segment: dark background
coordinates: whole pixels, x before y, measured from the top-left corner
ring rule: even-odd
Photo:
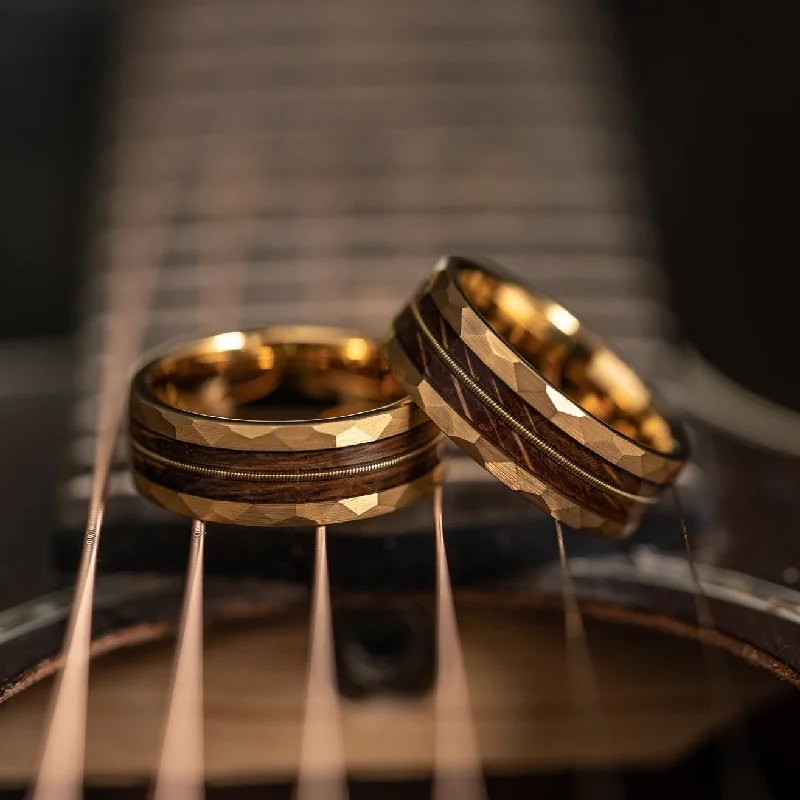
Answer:
[[[605,0],[616,28],[617,45],[624,62],[650,190],[650,204],[660,234],[665,286],[678,323],[677,334],[720,370],[751,391],[791,409],[800,409],[800,384],[794,369],[797,248],[797,143],[800,139],[795,37],[785,4],[704,3],[681,0]],[[70,342],[78,319],[77,297],[91,226],[92,192],[120,21],[121,4],[100,0],[78,0],[72,3],[8,0],[0,5],[0,337],[0,471],[5,530],[0,537],[0,609],[40,593],[56,580],[50,533],[57,527],[53,488],[62,473],[60,455],[67,442],[66,412],[73,390],[70,378],[74,363]],[[710,768],[707,754],[699,753],[670,775],[681,791]],[[778,784],[787,760],[778,760],[775,771]],[[670,794],[675,794],[666,775],[657,779]],[[765,728],[779,731],[773,720]],[[541,780],[536,791],[548,791]]]
[[[650,185],[651,205],[661,237],[663,266],[681,334],[725,374],[756,393],[794,409],[800,408],[800,388],[791,364],[794,327],[796,252],[798,101],[794,29],[789,23],[786,4],[702,3],[649,0],[607,0],[626,68]],[[88,0],[68,4],[9,1],[0,6],[0,254],[4,301],[0,318],[0,338],[63,336],[71,331],[75,317],[75,293],[88,230],[92,179],[104,97],[111,69],[121,4]]]

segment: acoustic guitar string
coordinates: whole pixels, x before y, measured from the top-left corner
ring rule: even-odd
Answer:
[[[142,243],[124,237],[110,237],[107,243],[106,308],[100,375],[90,500],[75,593],[68,622],[63,653],[63,667],[54,686],[52,703],[45,730],[43,749],[31,795],[34,800],[76,800],[83,796],[83,776],[86,738],[86,719],[93,602],[98,549],[105,508],[105,500],[117,436],[122,420],[128,389],[128,371],[140,350],[147,324],[150,301],[157,281],[156,260],[142,250]],[[154,245],[152,240],[143,247]]]
[[[584,621],[566,551],[563,529],[560,521],[555,519],[560,566],[564,612],[566,651],[569,686],[573,709],[573,718],[577,727],[585,736],[585,741],[593,743],[608,742],[613,733],[603,707],[591,652],[588,642]],[[578,800],[592,800],[600,794],[607,800],[620,800],[626,795],[621,781],[615,773],[605,773],[590,777],[578,771],[575,775],[575,792]],[[602,782],[602,793],[598,788]]]
[[[32,800],[77,800],[83,797],[92,613],[98,550],[110,475],[127,398],[129,371],[142,350],[152,316],[155,296],[170,244],[166,228],[159,235],[143,236],[135,228],[113,227],[120,205],[124,206],[124,196],[114,190],[115,177],[124,171],[124,165],[118,161],[114,164],[106,192],[111,212],[111,225],[98,247],[97,260],[103,263],[104,301],[100,305],[101,343],[98,362],[98,390],[88,518],[64,646],[64,665],[55,683],[52,704],[45,730],[43,750],[31,794]],[[180,212],[185,186],[179,184],[153,198],[153,209],[165,218]],[[189,166],[194,153],[190,151],[180,162],[184,169]],[[135,22],[126,35],[134,39],[140,34]],[[112,129],[111,138],[118,132]]]
[[[165,728],[156,776],[153,796],[154,800],[200,800],[205,796],[204,775],[203,599],[204,544],[206,532],[205,522],[194,520],[192,530],[192,540],[187,569],[185,597],[182,609],[172,680],[169,692]],[[196,274],[196,290],[199,300],[197,307],[199,333],[223,331],[235,328],[238,322],[244,279],[243,261],[234,242],[213,241],[204,243],[208,249]],[[201,203],[211,197],[216,183],[212,160],[204,153],[198,153],[192,161],[202,169],[190,200]],[[246,178],[238,187],[244,191],[247,182]]]
[[[433,800],[486,800],[487,794],[482,772],[481,760],[451,585],[443,530],[442,487],[437,485],[434,495],[434,513],[436,548],[437,638],[436,644],[437,659],[437,673],[435,691],[435,767]]]
[[[431,800],[487,800],[488,794],[483,774],[480,748],[454,600],[444,534],[443,505],[443,487],[439,484],[434,491],[433,505],[436,555],[436,659],[434,754],[434,780]],[[424,177],[423,196],[437,197],[447,194],[447,171],[437,167]],[[454,218],[443,215],[439,221],[440,234],[445,241],[457,241],[459,236]],[[448,160],[447,144],[437,141],[434,152],[435,164],[446,164]]]
[[[678,487],[673,485],[672,492],[674,505],[679,521],[694,592],[695,613],[701,636],[701,648],[712,700],[725,715],[733,711],[736,724],[729,737],[720,743],[722,757],[726,762],[721,772],[722,779],[721,796],[734,798],[746,796],[750,800],[765,800],[770,796],[754,743],[747,727],[745,710],[737,691],[728,660],[723,650],[710,644],[701,634],[715,631],[715,623],[709,600],[704,590],[691,544],[685,515]]]
[[[306,695],[296,800],[348,800],[344,743],[334,655],[325,525],[316,529],[315,571],[312,603]]]
[[[309,652],[307,662],[307,680],[295,800],[348,800],[347,774],[341,706],[338,690],[334,651],[330,586],[327,555],[327,527],[321,526],[316,529],[314,576],[311,613],[309,621]],[[253,205],[258,209],[261,195],[271,190],[287,197],[285,174],[272,181],[263,180],[271,160],[269,152],[263,152],[250,193],[239,186],[242,196],[238,207]],[[244,267],[246,258],[235,261],[221,277],[219,269],[209,278],[229,282],[228,287],[220,287],[228,299],[243,292],[246,279]],[[251,251],[257,251],[263,244],[259,227],[253,225]],[[306,240],[301,229],[289,221],[288,226],[297,238],[298,247]]]
[[[114,448],[127,394],[127,372],[138,351],[145,324],[143,310],[153,282],[139,270],[135,281],[124,266],[109,273],[110,299],[108,307],[118,312],[108,316],[106,357],[103,361],[91,495],[80,563],[63,652],[64,665],[55,685],[52,705],[46,729],[43,751],[32,797],[36,800],[65,800],[82,796],[82,786],[92,609],[98,548],[104,513],[105,497]]]
[[[206,527],[203,521],[193,520],[191,547],[179,633],[164,732],[152,800],[202,800],[204,795],[203,652],[203,580]]]

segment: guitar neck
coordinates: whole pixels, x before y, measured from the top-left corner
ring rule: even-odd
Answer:
[[[480,252],[507,262],[605,336],[651,381],[664,383],[670,375],[669,310],[659,301],[652,228],[642,213],[643,183],[634,158],[621,78],[604,21],[586,4],[512,3],[499,12],[489,4],[374,9],[360,0],[348,0],[333,13],[322,0],[267,9],[245,1],[247,25],[223,3],[144,3],[134,7],[114,89],[116,107],[110,127],[96,236],[98,257],[86,280],[86,320],[81,334],[82,382],[76,408],[63,522],[73,529],[83,524],[93,465],[99,371],[110,309],[104,287],[117,270],[139,271],[156,279],[148,303],[144,349],[201,331],[285,323],[338,324],[381,336],[394,313],[437,258],[445,252]],[[120,447],[110,481],[108,521],[162,522],[164,517],[135,498]]]

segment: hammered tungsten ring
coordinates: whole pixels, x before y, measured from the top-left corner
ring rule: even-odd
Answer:
[[[204,521],[257,526],[325,525],[380,515],[414,502],[430,493],[443,477],[441,432],[408,396],[390,372],[380,344],[358,334],[331,328],[288,326],[222,333],[174,348],[140,369],[131,383],[129,441],[135,486],[142,495],[174,512]]]
[[[658,409],[648,388],[626,364],[561,305],[530,290],[491,261],[446,256],[395,320],[386,347],[392,369],[407,391],[446,435],[501,481],[563,523],[613,538],[632,533],[645,511],[676,478],[689,455],[684,432]]]

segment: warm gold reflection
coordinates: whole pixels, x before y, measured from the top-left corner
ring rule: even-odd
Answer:
[[[660,452],[672,452],[676,446],[668,423],[654,407],[650,392],[634,372],[614,353],[585,331],[570,312],[548,299],[537,297],[520,286],[463,262],[458,269],[459,284],[468,300],[492,328],[555,387],[566,396],[555,403],[559,410],[578,416],[584,411],[596,417],[626,436]],[[579,408],[570,405],[572,400]]]
[[[344,347],[344,354],[346,359],[356,362],[363,362],[369,355],[371,349],[370,344],[367,340],[355,337],[347,341]]]
[[[363,337],[347,335],[327,329],[302,326],[293,326],[257,331],[232,331],[213,336],[156,363],[145,378],[150,390],[164,403],[183,410],[229,419],[280,420],[327,418],[366,411],[399,401],[406,393],[391,375],[379,344]]]
[[[246,335],[240,331],[232,331],[213,336],[211,342],[212,348],[217,351],[238,350],[244,348],[246,344]]]
[[[544,313],[548,320],[558,329],[566,335],[570,336],[575,334],[578,330],[580,326],[579,321],[571,313],[561,306],[555,303],[550,303],[545,306]]]

